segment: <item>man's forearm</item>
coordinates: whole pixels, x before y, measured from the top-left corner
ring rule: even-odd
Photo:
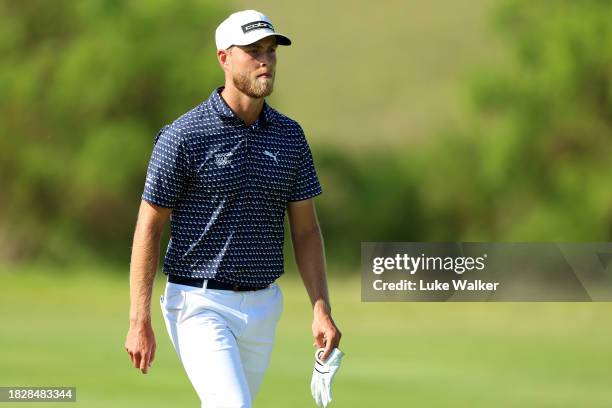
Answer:
[[[296,236],[292,236],[296,262],[301,276],[311,301],[315,313],[322,312],[326,314],[331,314],[331,308],[328,291],[323,240],[321,234],[319,227]]]
[[[159,259],[160,235],[159,233],[142,225],[138,225],[135,231],[130,264],[130,322],[135,323],[150,322],[151,316],[150,309],[153,286],[155,276]]]

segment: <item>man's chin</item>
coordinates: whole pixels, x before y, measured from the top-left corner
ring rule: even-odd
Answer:
[[[257,93],[263,95],[260,97],[266,97],[272,94],[274,86],[274,82],[273,78],[258,78],[258,81],[266,81],[260,85],[263,85],[259,87],[258,86],[258,91]]]
[[[267,97],[273,92],[274,78],[257,77],[253,82],[249,83],[246,76],[238,76],[233,78],[233,81],[236,88],[244,94],[252,98],[258,99]]]
[[[248,94],[250,96],[256,98],[264,98],[272,94],[273,90],[273,86],[271,84],[271,86],[263,88],[263,87],[256,90],[254,90]]]
[[[267,89],[263,92],[261,97],[264,98],[262,97],[267,97],[273,93],[273,88],[271,87],[268,89]]]

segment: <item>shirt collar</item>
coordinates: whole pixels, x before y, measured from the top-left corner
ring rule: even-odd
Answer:
[[[213,91],[209,99],[211,105],[214,111],[220,116],[226,118],[233,118],[241,121],[231,109],[221,95],[221,91],[225,88],[222,86]],[[265,127],[275,120],[273,109],[269,106],[265,100],[262,110],[262,112],[257,120],[253,125],[258,128],[261,127]]]

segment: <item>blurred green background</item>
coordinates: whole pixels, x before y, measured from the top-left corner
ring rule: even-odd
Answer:
[[[0,10],[0,276],[2,283],[0,341],[0,385],[75,385],[80,406],[139,406],[198,405],[168,340],[154,303],[159,355],[151,373],[144,377],[131,367],[123,349],[128,307],[127,278],[132,234],[154,136],[160,128],[205,99],[223,80],[214,56],[214,28],[229,12],[252,7],[269,14],[277,29],[293,38],[294,46],[280,49],[273,106],[299,121],[307,133],[324,190],[316,203],[326,243],[335,319],[344,333],[345,362],[336,383],[333,406],[522,407],[612,407],[609,304],[369,304],[360,302],[358,269],[360,241],[610,241],[612,233],[612,189],[608,180],[612,169],[612,2],[606,0],[563,1],[523,0],[455,0],[356,2],[137,1],[1,1]],[[256,407],[313,407],[308,388],[311,370],[310,307],[287,245],[287,272],[280,282],[285,292],[286,306],[272,363]],[[157,297],[163,288],[162,275],[155,287]]]

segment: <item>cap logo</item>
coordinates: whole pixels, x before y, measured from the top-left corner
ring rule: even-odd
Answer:
[[[272,24],[266,21],[256,21],[241,26],[243,33],[245,34],[251,31],[261,29],[269,29],[273,31],[274,31]]]

